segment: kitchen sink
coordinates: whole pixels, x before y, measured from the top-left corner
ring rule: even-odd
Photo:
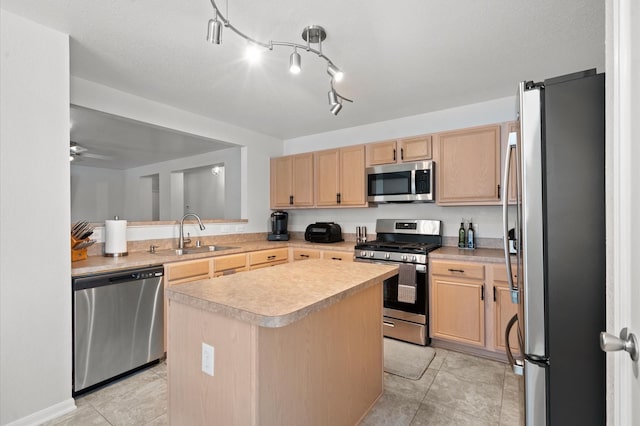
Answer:
[[[176,256],[191,254],[214,252],[232,249],[238,248],[236,247],[227,246],[211,245],[206,246],[196,247],[192,247],[181,249],[173,249],[157,250],[152,254],[165,255],[178,255]]]

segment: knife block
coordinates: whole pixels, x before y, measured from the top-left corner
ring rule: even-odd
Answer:
[[[73,249],[74,246],[80,242],[85,241],[89,240],[88,239],[82,240],[78,240],[71,236],[71,261],[73,262],[82,260],[86,260],[88,256],[86,247],[76,250]]]

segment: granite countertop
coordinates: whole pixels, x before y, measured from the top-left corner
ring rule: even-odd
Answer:
[[[313,312],[321,310],[357,292],[367,288],[398,273],[396,266],[351,262],[338,262],[322,259],[310,259],[303,262],[296,262],[204,280],[197,281],[167,288],[166,295],[170,300],[241,320],[263,327],[282,327],[299,320]]]
[[[445,246],[429,253],[429,259],[435,259],[478,262],[495,263],[503,263],[505,260],[503,249],[482,248],[470,249],[460,249],[456,247]]]
[[[226,250],[179,255],[169,254],[167,250],[162,250],[154,254],[147,252],[131,252],[128,256],[118,257],[90,256],[85,260],[72,262],[72,277],[142,267],[165,264],[175,262],[235,254],[267,249],[286,247],[344,251],[354,251],[355,241],[346,241],[328,244],[312,243],[303,240],[294,240],[278,242],[262,240],[248,241],[233,243],[225,243],[221,245],[234,247]]]

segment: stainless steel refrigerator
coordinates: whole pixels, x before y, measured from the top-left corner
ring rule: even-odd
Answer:
[[[525,389],[525,416],[527,425],[604,425],[606,420],[605,371],[605,355],[599,347],[599,332],[605,328],[605,97],[604,75],[590,70],[546,80],[542,83],[524,82],[519,84],[518,103],[519,133],[510,134],[506,158],[503,188],[504,239],[508,269],[514,263],[512,286],[512,302],[519,304],[518,313],[505,332],[517,332],[520,347],[514,359],[509,348],[507,352],[516,372],[524,373]],[[517,254],[509,255],[506,228],[515,227]],[[517,202],[510,206],[508,196],[514,185],[517,190]]]

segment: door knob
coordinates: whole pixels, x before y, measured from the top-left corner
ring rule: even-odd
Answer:
[[[629,353],[633,361],[638,361],[639,357],[639,348],[636,336],[632,333],[628,333],[628,330],[625,326],[620,333],[620,338],[605,332],[600,332],[600,346],[602,350],[606,352],[623,350]]]

